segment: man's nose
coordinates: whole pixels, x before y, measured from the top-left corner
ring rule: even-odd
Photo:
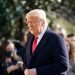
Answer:
[[[28,24],[28,28],[32,27],[32,24]]]

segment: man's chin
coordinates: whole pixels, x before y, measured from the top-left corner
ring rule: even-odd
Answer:
[[[30,30],[31,34],[35,34],[31,31]]]
[[[35,33],[31,32],[31,35],[32,33],[35,37]]]

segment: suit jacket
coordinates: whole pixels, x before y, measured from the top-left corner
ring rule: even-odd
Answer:
[[[68,54],[66,46],[62,37],[58,35],[51,31],[52,30],[48,28],[44,34],[41,40],[35,50],[33,54],[32,53],[32,44],[34,37],[31,33],[30,39],[28,39],[27,46],[26,46],[25,61],[25,67],[31,69],[32,68],[36,68],[37,72],[37,75],[66,75],[68,67],[69,61]]]

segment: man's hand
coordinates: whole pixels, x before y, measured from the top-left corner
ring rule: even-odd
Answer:
[[[25,69],[24,74],[27,75],[37,75],[36,69],[34,68],[32,69]]]

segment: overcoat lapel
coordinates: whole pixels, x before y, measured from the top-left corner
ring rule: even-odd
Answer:
[[[33,63],[36,58],[37,56],[38,58],[38,55],[42,50],[44,47],[45,46],[46,46],[48,38],[45,33],[44,35],[37,46],[33,54],[32,54],[29,62],[29,66]]]
[[[32,53],[32,43],[34,39],[34,36],[30,37],[30,40],[28,40],[29,42],[28,46],[27,44],[26,54],[27,58],[27,62],[30,63],[40,52],[43,46],[44,47],[47,43],[47,41],[48,37],[46,33],[48,30],[47,28],[47,30],[40,41],[35,50],[33,54]]]
[[[47,37],[43,36],[36,48],[34,52],[31,57],[31,59],[38,55],[38,54],[41,50],[43,46],[44,47],[47,42]]]
[[[34,52],[35,53],[33,53],[31,58],[35,57],[41,50],[43,46],[44,47],[46,45],[48,37],[47,32],[51,30],[48,28],[44,34],[42,38],[36,48]]]

